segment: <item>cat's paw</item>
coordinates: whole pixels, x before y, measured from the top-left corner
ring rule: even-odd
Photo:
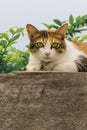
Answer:
[[[28,64],[26,68],[26,71],[32,72],[33,71],[39,71],[41,67],[41,65],[40,64],[36,65],[30,65]]]
[[[64,72],[77,72],[77,68],[75,64],[76,63],[65,63],[61,64],[57,66],[55,66],[55,69],[54,67],[53,71]]]

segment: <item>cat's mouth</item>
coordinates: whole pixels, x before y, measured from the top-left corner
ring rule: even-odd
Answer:
[[[47,60],[51,59],[49,56],[47,56],[45,57],[43,58]]]
[[[44,57],[44,59],[52,59],[49,57]]]
[[[49,57],[44,57],[43,60],[47,62],[50,61],[51,61],[53,60]]]

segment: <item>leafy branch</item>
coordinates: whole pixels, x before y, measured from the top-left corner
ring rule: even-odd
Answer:
[[[28,61],[29,54],[28,49],[25,51],[18,50],[13,46],[21,36],[24,36],[24,28],[13,27],[11,28],[7,31],[3,33],[0,33],[0,73],[6,73],[14,71],[18,71],[18,70],[22,71],[20,70],[25,70],[25,67]]]
[[[69,20],[62,21],[58,19],[53,19],[53,24],[49,24],[43,23],[43,25],[44,25],[49,29],[57,29],[63,25],[63,24],[68,23],[69,26],[68,27],[66,36],[68,39],[72,39],[73,37],[73,39],[82,41],[87,40],[87,35],[82,36],[82,40],[80,35],[78,38],[77,35],[82,33],[86,31],[87,31],[87,15],[79,16],[75,18],[74,19],[73,15],[70,15],[68,19]]]

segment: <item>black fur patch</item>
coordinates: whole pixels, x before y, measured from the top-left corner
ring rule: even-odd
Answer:
[[[78,71],[79,72],[87,72],[87,58],[81,55],[80,57],[79,55],[79,59],[75,61]]]

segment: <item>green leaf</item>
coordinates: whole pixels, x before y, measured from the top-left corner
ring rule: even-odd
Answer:
[[[30,45],[26,45],[26,46],[30,51]]]
[[[69,17],[69,22],[72,26],[74,22],[74,18],[71,14]]]
[[[80,32],[85,31],[87,31],[87,28],[82,28],[84,29],[79,29]]]
[[[80,21],[81,17],[80,16],[76,17],[75,21],[77,22],[74,23],[75,27],[79,28],[80,26]]]
[[[8,44],[8,48],[9,47],[16,43],[17,42],[13,41],[11,43],[11,40]]]
[[[9,36],[8,32],[4,32],[6,33],[0,33],[1,37],[7,40],[8,42],[9,40]]]
[[[77,18],[76,16],[76,21],[80,21],[81,17],[79,15]]]
[[[78,29],[74,30],[74,33],[80,33],[82,32]]]
[[[49,25],[45,23],[42,24],[45,25],[48,29],[52,29],[53,28],[58,29],[59,27],[53,24],[49,24]]]
[[[57,19],[53,19],[54,23],[55,23],[60,26],[62,25],[61,21]]]
[[[15,30],[13,28],[13,27],[9,29],[10,32],[13,36],[15,34]]]
[[[24,32],[22,32],[22,36],[24,37]]]
[[[0,52],[3,51],[4,48],[1,46],[0,47]]]
[[[80,37],[81,36],[76,36],[73,38],[74,41],[78,41]]]
[[[0,46],[1,46],[5,48],[7,47],[7,41],[5,40],[1,40],[0,42]]]
[[[16,33],[20,33],[24,31],[24,28],[18,28],[16,31]]]
[[[84,19],[80,19],[80,23],[83,27],[84,25]]]
[[[82,18],[83,19],[87,19],[87,15],[83,15]]]
[[[20,34],[15,35],[13,38],[10,39],[10,43],[16,41],[18,38],[19,40]]]
[[[50,24],[43,23],[42,24],[49,29],[53,28],[49,25]]]
[[[50,27],[53,28],[58,29],[59,27],[53,24],[51,24]]]
[[[68,22],[66,21],[61,21],[62,25]]]
[[[84,42],[82,41],[87,40],[87,35],[83,35],[82,38],[81,36],[79,41]]]

